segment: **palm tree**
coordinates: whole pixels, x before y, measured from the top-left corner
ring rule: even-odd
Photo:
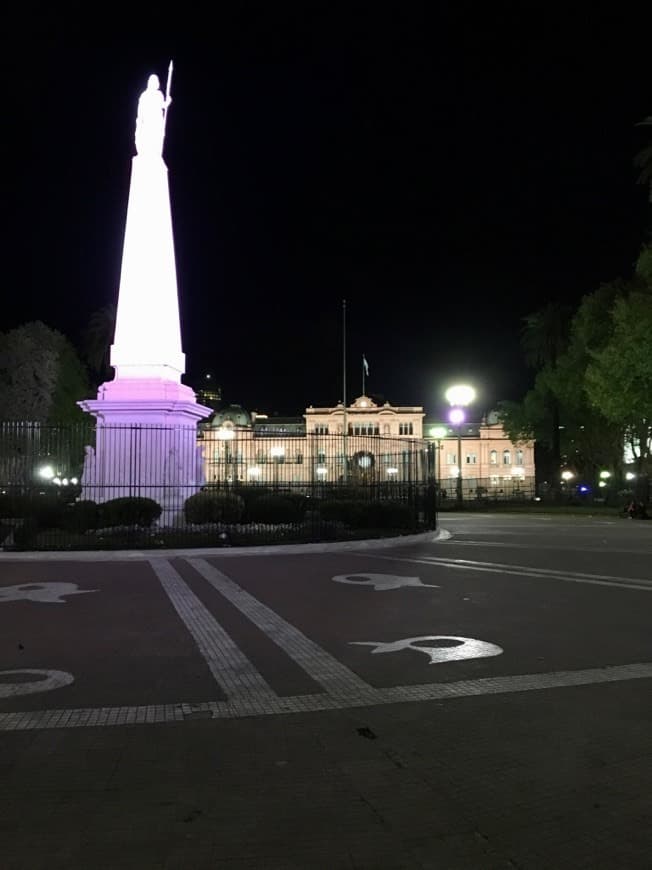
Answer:
[[[521,342],[527,364],[537,369],[554,368],[560,356],[568,347],[572,313],[572,307],[558,303],[549,303],[545,307],[525,317],[521,338]],[[551,423],[551,459],[554,466],[551,470],[556,478],[561,462],[560,415],[559,401],[552,391],[547,390],[546,403],[550,411]]]
[[[534,368],[541,368],[555,365],[559,357],[567,348],[573,311],[570,306],[557,303],[549,303],[545,307],[525,317],[521,337],[521,344],[525,354],[526,362]]]
[[[98,382],[102,382],[110,377],[110,347],[114,337],[117,308],[115,304],[108,304],[92,313],[82,338],[83,355]]]
[[[652,142],[635,154],[634,165],[641,170],[637,182],[641,184],[649,185],[649,201],[652,202]],[[635,126],[648,126],[652,127],[652,116],[649,116]]]

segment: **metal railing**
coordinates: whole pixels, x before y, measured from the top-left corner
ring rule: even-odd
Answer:
[[[206,546],[351,539],[416,532],[436,527],[436,486],[432,445],[418,439],[363,435],[257,435],[252,429],[217,430],[161,425],[106,426],[90,421],[75,425],[59,426],[25,422],[0,422],[0,536],[4,549],[119,549],[129,547]]]

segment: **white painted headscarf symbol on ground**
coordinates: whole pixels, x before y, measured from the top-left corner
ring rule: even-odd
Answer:
[[[348,574],[333,576],[332,581],[354,585],[372,587],[376,591],[385,591],[407,587],[440,588],[439,586],[431,584],[424,584],[419,577],[411,577],[398,575],[370,573]]]
[[[373,646],[372,654],[398,652],[407,649],[412,649],[430,656],[430,664],[496,656],[503,653],[503,649],[495,644],[476,639],[456,636],[420,636],[389,642],[350,642],[351,645]]]
[[[78,584],[67,582],[44,582],[0,587],[0,602],[27,600],[40,603],[65,604],[63,598],[67,596],[99,591],[100,590],[84,590],[79,588]]]
[[[18,669],[16,670],[0,671],[0,698],[7,698],[22,695],[53,690],[71,684],[74,680],[73,675],[64,671],[40,669]],[[41,677],[41,679],[24,679],[17,682],[6,682],[7,678],[15,678],[17,677]]]

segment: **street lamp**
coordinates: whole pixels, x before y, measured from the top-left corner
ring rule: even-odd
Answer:
[[[441,450],[442,448],[441,441],[448,433],[446,427],[442,426],[435,426],[430,429],[430,436],[435,439],[437,454],[437,483],[440,488],[441,486]]]
[[[458,384],[452,386],[446,390],[445,397],[452,407],[449,413],[449,419],[451,423],[457,427],[458,455],[457,496],[457,501],[461,504],[463,500],[462,473],[461,432],[461,426],[464,421],[466,416],[463,408],[469,405],[476,397],[476,392],[474,388],[469,385],[463,384]]]

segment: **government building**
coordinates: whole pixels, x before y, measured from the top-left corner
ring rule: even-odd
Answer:
[[[276,488],[309,489],[317,484],[366,483],[382,484],[390,487],[395,484],[437,482],[443,496],[456,496],[460,467],[464,497],[485,496],[508,498],[518,494],[534,495],[535,470],[533,441],[514,443],[507,437],[494,411],[488,414],[475,426],[464,425],[461,429],[427,419],[422,406],[394,406],[389,403],[377,404],[368,396],[362,395],[345,407],[342,403],[329,407],[308,407],[301,417],[280,417],[247,411],[238,405],[229,405],[217,411],[199,427],[206,485],[259,484]]]

